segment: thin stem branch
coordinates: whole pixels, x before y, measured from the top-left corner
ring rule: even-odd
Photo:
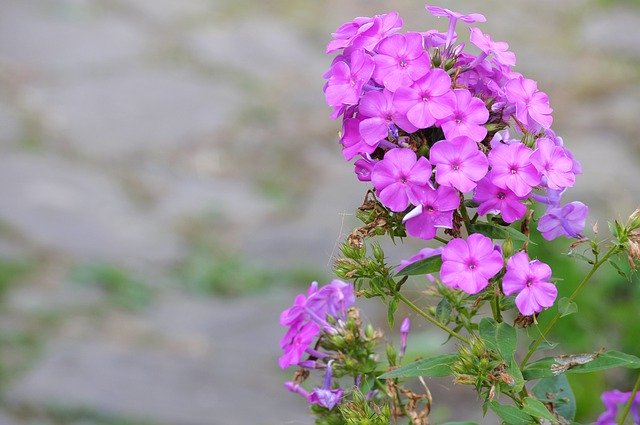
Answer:
[[[640,374],[637,379],[631,394],[628,400],[625,405],[622,415],[618,422],[618,425],[623,425],[630,411],[633,402],[637,393],[640,388]]]
[[[449,241],[441,237],[435,236],[434,239],[442,243],[447,244]]]
[[[447,333],[452,336],[468,344],[471,342],[466,338],[449,328],[427,313],[415,305],[414,303],[401,293],[396,293],[397,297],[402,301],[410,308],[418,314],[426,319],[434,325]]]
[[[619,247],[614,244],[598,262],[595,262],[589,272],[576,288],[570,296],[568,303],[572,303],[582,290],[586,284],[600,267],[603,264],[613,255],[618,251]],[[548,324],[531,346],[531,347],[522,361],[519,367],[522,369],[544,339],[554,326],[557,321],[561,316],[560,312],[556,312],[556,313]]]

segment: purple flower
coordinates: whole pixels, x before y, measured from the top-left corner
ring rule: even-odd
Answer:
[[[371,173],[376,163],[377,162],[368,158],[362,158],[355,161],[354,166],[354,170],[358,180],[363,181],[371,181]]]
[[[449,140],[439,141],[432,146],[429,153],[431,165],[435,165],[436,171],[436,180],[439,184],[455,188],[462,192],[467,192],[476,187],[478,181],[482,179],[487,173],[488,169],[488,160],[485,154],[479,150],[476,142],[464,136],[462,136]]]
[[[525,215],[527,208],[521,201],[526,198],[516,196],[511,190],[495,186],[488,177],[479,181],[473,197],[473,201],[479,204],[477,211],[479,215],[484,215],[489,213],[494,214],[500,213],[504,221],[508,223],[512,223],[521,218]]]
[[[456,103],[456,99],[451,87],[451,79],[447,73],[443,70],[438,68],[430,71],[421,78],[414,82],[411,87],[402,86],[397,88],[394,94],[393,101],[398,110],[405,114],[410,123],[419,128],[427,128],[433,126],[437,120],[441,120],[451,115],[454,111]]]
[[[320,328],[313,323],[308,323],[298,326],[292,326],[282,339],[280,345],[284,352],[282,356],[279,359],[279,366],[284,369],[290,366],[299,364],[305,351],[307,350],[315,338],[320,332]]]
[[[378,54],[374,55],[375,67],[373,75],[374,80],[388,89],[393,92],[400,86],[409,86],[415,81],[424,76],[430,70],[430,60],[423,47],[423,38],[421,34],[415,32],[411,32],[406,34],[394,34],[384,39],[377,45],[376,50]]]
[[[437,17],[445,17],[449,18],[449,24],[445,49],[449,48],[454,37],[455,29],[457,21],[460,20],[468,24],[478,22],[486,22],[486,18],[480,14],[469,14],[467,15],[452,11],[448,9],[435,6],[426,5],[425,7],[429,13]]]
[[[371,181],[377,192],[380,200],[384,205],[393,211],[398,212],[405,210],[410,203],[418,205],[423,197],[423,193],[428,186],[432,171],[429,161],[423,157],[417,158],[415,152],[406,148],[392,149],[386,153],[383,160],[376,163],[371,174]]]
[[[406,352],[408,336],[410,329],[410,320],[407,316],[402,322],[400,329],[400,349],[399,356],[400,358],[404,357],[405,352]]]
[[[516,106],[516,116],[519,121],[528,128],[534,131],[540,130],[540,128],[549,129],[554,118],[550,115],[554,110],[550,107],[548,97],[545,93],[538,90],[536,81],[521,77],[510,80],[505,87],[507,99]]]
[[[368,51],[373,51],[380,41],[390,35],[400,30],[403,23],[402,19],[397,12],[392,12],[387,14],[377,15],[373,18],[373,24],[364,30],[360,31],[358,35],[353,40],[351,45],[355,48],[363,48]]]
[[[369,144],[362,138],[359,131],[359,127],[361,120],[357,118],[347,118],[343,120],[343,129],[340,141],[343,146],[342,152],[345,159],[350,160],[357,155],[368,154],[372,153],[377,147],[377,143]]]
[[[349,64],[343,60],[335,62],[331,67],[328,73],[328,81],[325,88],[325,94],[327,105],[337,108],[344,105],[354,105],[358,104],[363,87],[368,82],[372,75],[375,66],[372,58],[362,50],[354,50],[351,54]]]
[[[588,216],[588,207],[580,201],[574,201],[562,207],[549,207],[546,212],[540,219],[538,225],[538,229],[546,240],[552,240],[560,236],[573,237],[580,237],[580,233],[584,230],[587,214]]]
[[[475,294],[481,291],[488,285],[488,281],[502,269],[504,263],[501,252],[493,246],[491,239],[480,234],[471,234],[466,241],[460,238],[452,239],[445,247],[442,254],[443,263],[440,273],[441,280],[446,286],[459,289],[470,294]]]
[[[545,195],[537,194],[534,193],[531,195],[535,201],[545,204],[550,207],[558,207],[560,204],[562,195],[566,189],[559,190],[555,190],[547,188]]]
[[[521,314],[525,316],[529,316],[541,311],[541,310],[552,306],[557,296],[557,290],[556,286],[549,282],[552,274],[552,270],[548,265],[537,260],[530,261],[525,252],[518,252],[507,261],[507,269],[502,282],[503,290],[504,294],[508,296],[517,293],[515,300],[516,305]]]
[[[491,167],[490,177],[493,184],[502,188],[507,188],[513,191],[516,196],[525,197],[531,192],[532,188],[541,182],[541,177],[538,171],[531,163],[530,158],[533,151],[521,143],[515,143],[508,145],[499,145],[493,148],[488,156]]]
[[[351,45],[356,37],[373,26],[375,18],[363,17],[357,17],[353,21],[347,22],[338,27],[336,31],[332,35],[332,41],[329,42],[326,48],[326,53],[328,54],[340,49],[343,49]]]
[[[444,186],[440,186],[435,190],[430,188],[426,188],[422,195],[421,203],[404,217],[405,226],[408,234],[413,237],[417,237],[425,240],[429,240],[434,238],[437,232],[437,228],[452,228],[453,212],[460,205],[460,198],[457,191],[449,187]]]
[[[329,361],[326,368],[326,372],[324,382],[321,388],[316,387],[308,396],[307,400],[311,404],[316,404],[331,410],[340,403],[343,393],[343,389],[341,388],[331,389],[331,380],[332,376],[331,361]]]
[[[497,62],[502,65],[511,66],[515,65],[516,61],[515,53],[508,51],[509,45],[504,42],[494,42],[489,35],[485,34],[478,28],[470,28],[470,41],[479,48],[483,53],[478,56],[478,63],[492,53]]]
[[[352,284],[344,282],[335,278],[328,284],[322,287],[307,299],[306,306],[323,319],[328,315],[337,318],[344,319],[346,316],[346,309],[355,303],[355,296]]]
[[[452,114],[442,121],[441,125],[446,139],[452,139],[458,136],[465,136],[477,142],[482,141],[485,137],[487,133],[487,129],[483,126],[487,121],[489,117],[489,113],[483,101],[477,98],[472,96],[470,91],[465,89],[455,89],[454,91],[456,98],[456,105]]]
[[[434,248],[427,247],[422,249],[415,255],[409,258],[410,259],[401,260],[400,265],[396,269],[397,273],[409,265],[422,260],[435,256],[440,255],[442,251],[442,247]],[[435,280],[431,274],[430,274],[425,275],[431,281]]]
[[[628,401],[632,393],[633,392],[622,392],[618,390],[611,391],[602,392],[601,399],[605,407],[605,411],[598,418],[594,425],[616,425],[617,421],[616,420],[619,406],[625,405]],[[636,394],[631,406],[631,412],[633,416],[635,424],[640,424],[640,392]]]
[[[377,91],[368,91],[362,98],[360,102],[359,111],[363,118],[359,126],[360,134],[366,143],[370,145],[376,145],[379,141],[388,137],[389,131],[397,125],[404,130],[410,133],[414,132],[418,129],[409,122],[404,114],[399,113],[393,105],[393,93],[387,90],[381,92]]]
[[[537,140],[537,148],[530,157],[531,162],[536,168],[546,179],[546,183],[549,188],[555,190],[573,186],[575,182],[575,175],[573,172],[573,160],[567,156],[564,147],[556,146],[549,138],[541,138]]]

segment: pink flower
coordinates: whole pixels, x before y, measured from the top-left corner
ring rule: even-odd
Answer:
[[[433,69],[421,78],[416,81],[409,87],[402,86],[397,88],[394,94],[393,101],[398,110],[405,114],[410,123],[419,128],[427,128],[433,126],[437,120],[442,120],[453,114],[456,104],[456,98],[451,88],[451,79],[447,73],[441,69]]]
[[[430,150],[430,161],[436,168],[436,180],[439,184],[455,188],[462,192],[467,192],[476,187],[477,182],[483,178],[487,173],[488,169],[488,160],[485,154],[479,150],[476,142],[464,136],[461,136],[453,139],[440,141],[434,144]]]
[[[548,97],[545,93],[538,90],[536,81],[521,77],[510,80],[505,87],[507,99],[516,106],[516,117],[525,126],[533,131],[537,131],[541,128],[550,129],[553,119],[551,114],[554,110],[550,107]]]
[[[445,17],[449,18],[449,24],[445,49],[449,49],[454,38],[455,29],[457,21],[460,20],[468,24],[478,22],[485,22],[486,18],[480,14],[467,14],[467,15],[436,6],[424,5],[428,12],[437,17]]]
[[[487,133],[487,129],[483,126],[487,121],[489,117],[489,113],[483,101],[477,98],[472,96],[468,89],[455,89],[456,103],[453,113],[441,122],[442,128],[446,139],[452,139],[458,136],[465,136],[477,142],[482,141],[485,137]]]
[[[540,219],[538,223],[538,229],[546,240],[552,240],[560,236],[573,237],[579,237],[585,226],[586,218],[588,214],[588,207],[580,201],[574,201],[562,207],[549,207],[546,212]]]
[[[432,171],[429,161],[423,157],[417,158],[415,153],[410,149],[395,148],[385,154],[384,159],[374,166],[371,176],[371,180],[378,194],[380,201],[391,210],[397,212],[404,211],[410,202],[415,205],[420,204],[424,192],[428,187]]]
[[[573,172],[573,160],[567,155],[565,149],[560,146],[556,146],[553,141],[547,138],[541,138],[537,140],[537,148],[530,157],[531,162],[536,168],[546,179],[546,184],[550,189],[557,190],[573,186],[575,182],[575,175]]]
[[[513,294],[518,293],[515,299],[516,306],[522,315],[529,316],[541,311],[541,310],[552,306],[557,296],[557,290],[556,286],[549,282],[552,274],[552,270],[548,265],[537,260],[530,261],[525,252],[518,252],[507,261],[507,269],[502,282],[504,294],[508,296]]]
[[[380,84],[384,85],[388,89],[393,92],[399,87],[404,86],[409,86],[428,72],[430,68],[430,60],[423,47],[423,38],[421,34],[415,32],[411,32],[406,34],[394,34],[382,40],[376,47],[377,54],[373,56],[375,63],[375,69],[373,75],[373,79]]]
[[[407,233],[411,236],[427,240],[433,239],[437,232],[437,228],[452,228],[453,212],[459,206],[460,200],[458,192],[450,187],[441,186],[434,190],[428,187],[422,194],[422,198],[420,204],[405,216],[403,220],[405,223]]]
[[[361,120],[357,118],[345,118],[343,121],[343,125],[342,136],[340,141],[343,146],[342,152],[345,159],[349,161],[350,160],[357,155],[368,154],[372,153],[377,147],[377,143],[371,144],[366,143],[364,139],[360,136],[359,127]]]
[[[498,145],[493,148],[488,156],[491,167],[490,177],[493,184],[501,188],[510,189],[517,197],[525,197],[533,190],[531,188],[541,183],[541,177],[538,171],[531,163],[530,158],[533,151],[521,143],[515,143],[508,145]]]
[[[372,58],[362,50],[354,50],[351,54],[349,64],[343,60],[335,62],[331,67],[328,73],[328,81],[325,88],[325,94],[327,105],[338,108],[344,105],[354,105],[358,104],[363,87],[368,82],[372,75],[375,66]]]
[[[392,126],[397,125],[404,130],[411,133],[417,130],[406,118],[404,114],[399,113],[393,105],[393,94],[386,89],[381,92],[377,91],[368,91],[362,98],[360,102],[359,111],[363,118],[359,126],[359,130],[360,134],[366,143],[370,145],[376,145],[381,140],[387,138],[390,130]]]
[[[488,177],[479,181],[476,190],[474,194],[473,201],[479,204],[477,211],[479,215],[484,215],[489,213],[494,214],[500,213],[504,221],[508,223],[512,223],[525,215],[527,208],[521,201],[526,198],[516,196],[511,190],[495,186]]]
[[[493,246],[491,239],[480,234],[471,234],[466,241],[460,238],[452,239],[445,247],[442,254],[443,263],[440,274],[443,283],[452,288],[456,288],[470,294],[475,294],[481,291],[488,285],[488,281],[502,269],[504,263],[501,252]]]
[[[512,52],[508,51],[509,45],[505,42],[494,42],[489,35],[485,34],[478,28],[470,28],[470,41],[480,49],[484,53],[477,57],[483,59],[479,59],[479,62],[492,53],[497,62],[502,65],[511,66],[516,65],[516,55]]]
[[[377,15],[373,18],[373,24],[364,30],[360,31],[358,35],[353,39],[352,46],[355,48],[363,48],[368,51],[373,51],[380,41],[386,37],[400,30],[403,24],[402,18],[400,16],[397,12],[392,12],[387,14]]]

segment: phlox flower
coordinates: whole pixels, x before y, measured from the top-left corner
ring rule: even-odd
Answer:
[[[494,42],[489,35],[485,34],[478,28],[470,28],[470,41],[482,51],[482,54],[478,56],[478,63],[492,53],[497,62],[502,65],[511,66],[516,65],[516,55],[512,52],[508,51],[509,45],[505,42]]]
[[[404,211],[410,203],[417,205],[422,201],[424,190],[428,187],[432,171],[429,161],[424,157],[417,158],[415,152],[406,148],[396,148],[388,151],[381,162],[376,163],[371,174],[371,180],[383,205],[396,212]]]
[[[387,90],[381,91],[369,91],[362,97],[359,107],[359,111],[363,118],[359,126],[359,130],[360,134],[366,143],[370,145],[376,145],[379,141],[388,137],[390,130],[397,126],[410,133],[414,132],[418,129],[409,122],[404,114],[398,112],[393,104],[393,93]]]
[[[372,153],[377,147],[377,143],[369,144],[364,140],[360,134],[359,127],[361,119],[355,118],[346,118],[343,120],[342,131],[342,135],[340,142],[343,147],[342,152],[345,159],[349,161],[350,160],[357,155],[368,154]]]
[[[431,164],[435,166],[436,170],[436,180],[439,184],[455,188],[462,192],[467,192],[476,187],[478,181],[482,179],[487,173],[488,169],[488,160],[486,155],[479,150],[476,142],[463,136],[447,140],[440,141],[434,144],[429,151]]]
[[[307,400],[311,404],[316,404],[331,410],[340,403],[344,391],[340,387],[332,389],[331,386],[332,372],[331,365],[332,361],[329,361],[327,365],[323,386],[314,388],[312,392],[308,394]]]
[[[403,24],[402,18],[400,16],[397,12],[391,12],[389,13],[380,15],[376,15],[373,19],[373,24],[360,32],[353,40],[351,45],[355,48],[362,48],[368,51],[373,51],[380,41],[390,35],[399,31]]]
[[[486,18],[480,14],[464,14],[436,6],[425,5],[425,7],[428,12],[434,16],[439,17],[446,17],[449,19],[449,23],[446,42],[445,45],[445,49],[449,48],[454,38],[455,29],[458,19],[468,24],[479,22],[486,22]]]
[[[484,215],[489,213],[494,214],[500,213],[503,220],[508,223],[512,223],[520,219],[525,215],[527,208],[521,201],[526,198],[516,196],[510,189],[505,188],[501,188],[493,184],[489,178],[484,178],[478,182],[473,198],[473,201],[479,204],[477,211],[479,215]]]
[[[632,393],[633,392],[622,392],[618,390],[611,391],[602,392],[601,399],[605,407],[605,411],[598,418],[594,425],[616,425],[617,423],[616,419],[618,412],[618,408],[625,405],[628,401]],[[635,424],[640,424],[640,392],[636,394],[631,406],[631,411]]]
[[[304,354],[316,337],[320,332],[320,328],[313,323],[307,323],[303,325],[291,327],[282,339],[280,345],[284,352],[278,361],[280,367],[284,369],[290,366],[299,364]]]
[[[460,204],[459,192],[449,187],[444,186],[440,186],[435,190],[428,187],[423,191],[421,200],[419,205],[405,216],[403,220],[408,234],[413,237],[417,237],[425,240],[429,240],[434,238],[437,232],[437,228],[451,228],[453,224],[453,212]]]
[[[549,282],[552,274],[552,270],[548,265],[537,260],[530,261],[525,252],[519,252],[507,260],[507,269],[502,282],[503,293],[508,296],[513,294],[518,293],[515,299],[515,304],[522,315],[529,316],[539,312],[543,309],[552,306],[557,296],[557,289],[555,285]]]
[[[344,105],[355,105],[359,102],[363,87],[368,82],[372,75],[375,66],[372,57],[359,48],[351,53],[349,63],[343,60],[336,61],[331,67],[327,74],[328,80],[325,89],[325,96],[327,104],[335,108],[338,108]]]
[[[373,74],[373,79],[377,82],[393,92],[399,87],[404,86],[409,86],[428,72],[430,68],[430,60],[423,47],[423,38],[421,34],[414,32],[410,32],[405,34],[394,34],[380,41],[376,48],[377,53],[373,57],[375,64],[375,68]]]
[[[465,89],[455,89],[456,103],[455,107],[451,115],[441,121],[441,125],[446,139],[452,139],[458,136],[465,136],[477,142],[482,141],[485,137],[487,133],[487,129],[483,126],[487,121],[489,117],[489,112],[485,106],[484,102],[478,98],[472,96],[470,91]]]
[[[531,164],[530,157],[533,151],[521,143],[514,143],[509,145],[496,145],[490,152],[488,157],[491,168],[490,177],[493,184],[499,187],[511,189],[517,197],[525,197],[532,191],[532,187],[540,184],[541,180],[540,174],[535,167]]]
[[[376,163],[376,161],[369,159],[369,157],[364,158],[360,158],[354,162],[354,171],[359,181],[371,181],[371,173]]]
[[[548,240],[552,240],[560,236],[573,237],[580,237],[580,233],[584,230],[587,214],[588,216],[588,208],[584,203],[577,201],[569,203],[562,207],[550,207],[540,219],[538,223],[538,229],[541,233],[544,239]]]
[[[451,88],[451,77],[443,70],[438,68],[430,71],[421,78],[415,81],[410,87],[406,86],[398,87],[394,94],[393,100],[394,104],[398,110],[405,114],[410,123],[419,128],[427,128],[433,126],[437,120],[442,120],[453,114],[456,104],[456,98]]]
[[[573,168],[573,160],[567,156],[564,148],[556,145],[548,138],[539,138],[536,144],[537,148],[530,157],[530,161],[535,167],[545,178],[546,184],[550,189],[557,190],[573,186],[575,182],[575,175],[572,170]]]
[[[493,246],[491,239],[483,235],[475,233],[469,236],[466,240],[459,238],[453,239],[444,247],[442,255],[443,263],[440,272],[441,281],[448,287],[459,289],[470,294],[475,294],[481,291],[488,285],[488,281],[502,269],[504,263],[501,252]]]
[[[507,99],[516,106],[516,118],[524,125],[532,131],[537,131],[541,128],[550,129],[553,119],[551,114],[553,110],[550,106],[547,94],[538,90],[536,81],[520,77],[510,80],[505,87]]]
[[[354,39],[374,25],[375,18],[365,17],[356,17],[353,21],[347,22],[339,26],[333,34],[332,32],[332,39],[328,44],[326,48],[326,53],[328,54],[338,50],[343,49],[351,45]]]

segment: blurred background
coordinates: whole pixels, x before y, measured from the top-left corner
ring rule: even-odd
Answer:
[[[322,93],[322,74],[332,59],[322,53],[333,29],[354,17],[399,10],[408,30],[445,29],[446,23],[427,16],[420,1],[325,0],[0,0],[0,424],[126,425],[309,424],[305,403],[281,387],[290,374],[278,370],[279,314],[311,280],[327,281],[338,244],[356,223],[352,215],[367,188],[356,181],[337,144],[338,123],[331,121]],[[584,173],[566,200],[580,199],[591,206],[591,222],[627,217],[640,202],[640,5],[637,1],[547,0],[495,1],[439,1],[439,5],[466,12],[482,12],[489,20],[480,27],[495,39],[507,41],[518,57],[517,70],[538,81],[555,110],[554,128],[583,164]],[[572,316],[555,335],[572,352],[591,351],[604,345],[640,355],[639,286],[607,270],[580,302],[581,315]],[[431,383],[436,405],[433,419],[479,419],[471,391],[443,380]],[[624,370],[572,381],[582,402],[581,418],[592,421],[602,408],[596,396],[604,388],[630,389]],[[582,270],[562,256],[541,250],[538,256],[569,275],[560,290],[568,293]],[[441,337],[416,324],[409,344],[415,352],[440,351]],[[395,261],[413,254],[421,245],[409,242],[389,252]],[[384,313],[368,305],[368,317],[385,330]]]

